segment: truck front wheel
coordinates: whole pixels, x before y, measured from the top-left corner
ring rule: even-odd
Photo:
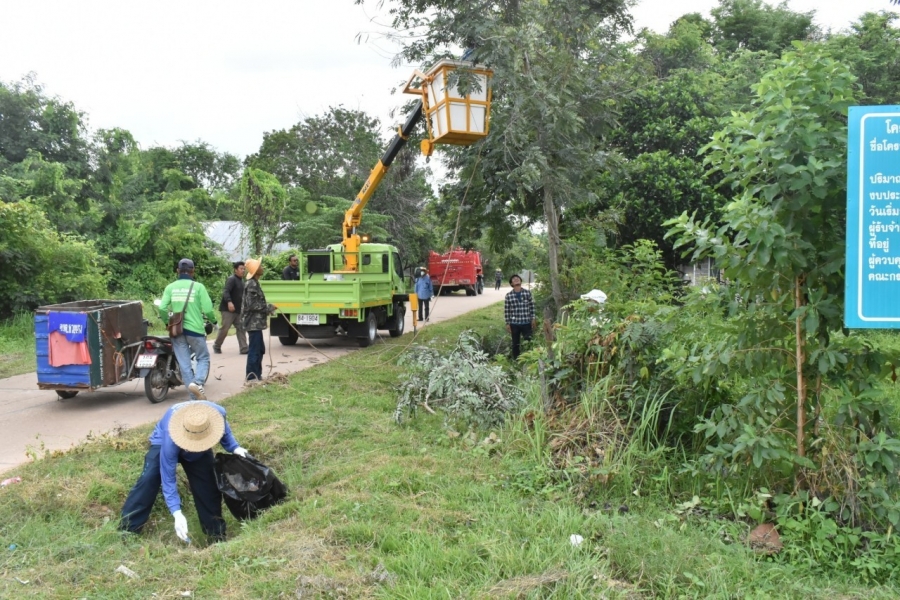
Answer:
[[[366,335],[358,338],[359,346],[364,348],[369,346],[375,341],[377,334],[377,319],[374,311],[369,310],[364,326]]]

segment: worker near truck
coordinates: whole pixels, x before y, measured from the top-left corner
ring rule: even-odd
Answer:
[[[532,340],[533,332],[536,325],[534,300],[530,291],[522,287],[522,278],[517,274],[511,276],[509,280],[512,290],[505,296],[504,307],[504,316],[506,324],[506,329],[512,336],[512,357],[515,361],[521,353],[521,339]]]
[[[245,265],[244,261],[233,262],[233,273],[226,281],[219,307],[221,314],[221,327],[213,345],[213,352],[220,355],[222,346],[232,325],[234,325],[241,355],[248,353],[248,346],[246,334],[240,319],[244,286],[243,279],[245,272]]]
[[[171,315],[184,311],[182,334],[171,338],[174,352],[182,377],[183,383],[187,384],[191,400],[206,400],[204,385],[209,373],[210,365],[210,354],[207,346],[204,315],[211,325],[216,323],[216,315],[208,292],[203,284],[194,280],[194,264],[191,259],[183,258],[178,262],[178,279],[165,288],[159,308],[159,316],[167,325]],[[196,361],[196,371],[192,370],[192,353]]]
[[[430,301],[434,294],[432,281],[427,269],[424,266],[419,268],[420,275],[415,284],[415,291],[418,298],[418,321],[428,321],[430,314]]]
[[[122,509],[119,530],[139,534],[148,519],[161,488],[167,506],[174,519],[175,534],[183,541],[190,542],[187,521],[182,511],[176,478],[177,464],[181,464],[186,474],[202,529],[214,541],[224,541],[226,533],[226,524],[222,516],[222,497],[217,485],[214,468],[215,462],[212,449],[216,444],[221,444],[223,449],[246,458],[247,452],[235,439],[226,419],[226,410],[221,406],[207,401],[192,401],[173,405],[159,421],[149,438],[150,447],[145,456],[141,474],[129,493]]]
[[[244,287],[244,291],[241,318],[244,329],[248,332],[249,342],[249,347],[245,377],[247,381],[262,379],[262,360],[265,353],[265,345],[263,337],[263,331],[268,328],[267,317],[277,309],[274,305],[267,303],[265,295],[259,283],[260,278],[265,271],[260,259],[251,259],[245,262],[247,282]]]
[[[297,256],[292,253],[289,257],[289,264],[282,270],[282,280],[300,280],[299,265],[299,260]]]
[[[502,273],[501,269],[497,268],[495,272],[495,290],[500,290],[502,281]]]

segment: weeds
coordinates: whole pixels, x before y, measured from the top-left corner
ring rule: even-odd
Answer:
[[[445,412],[450,421],[459,421],[467,428],[488,429],[501,425],[507,414],[519,407],[522,402],[522,392],[510,382],[506,371],[488,362],[488,355],[483,351],[480,337],[469,331],[464,331],[459,336],[454,347],[445,356],[433,344],[414,346],[398,360],[398,365],[409,368],[401,375],[399,387],[400,395],[394,414],[394,420],[399,424],[408,416],[414,416],[418,407],[431,411],[439,409]]]

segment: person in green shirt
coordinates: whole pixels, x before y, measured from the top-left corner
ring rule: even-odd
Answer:
[[[204,315],[211,324],[216,324],[216,316],[211,299],[204,285],[193,280],[194,274],[194,264],[192,260],[185,258],[178,262],[178,279],[165,288],[159,308],[160,318],[167,324],[170,316],[184,310],[183,333],[172,338],[173,350],[181,372],[183,382],[188,388],[191,400],[206,400],[204,385],[209,373],[210,365],[210,354],[207,346]],[[191,358],[192,352],[197,362],[196,372],[193,371]]]

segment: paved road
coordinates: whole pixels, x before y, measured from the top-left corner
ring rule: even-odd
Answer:
[[[67,449],[82,442],[90,435],[96,436],[117,429],[128,429],[158,420],[171,404],[189,399],[185,387],[174,388],[163,403],[153,404],[146,399],[142,378],[96,391],[80,393],[73,399],[59,400],[55,392],[38,390],[36,372],[0,380],[0,474],[29,460],[29,455],[41,455],[47,451]],[[264,358],[264,375],[268,374],[269,360],[271,355],[275,372],[286,374],[296,372],[358,349],[356,339],[316,340],[314,349],[302,341],[292,347],[284,347],[273,337],[269,352]],[[209,400],[219,401],[242,390],[247,357],[239,355],[236,338],[232,335],[227,338],[221,355],[213,354],[209,378],[205,387]],[[440,322],[502,300],[508,288],[497,291],[490,287],[480,297],[466,297],[461,293],[439,297],[432,301],[433,311],[431,320],[420,327]],[[411,315],[407,314],[406,335],[412,332]]]

